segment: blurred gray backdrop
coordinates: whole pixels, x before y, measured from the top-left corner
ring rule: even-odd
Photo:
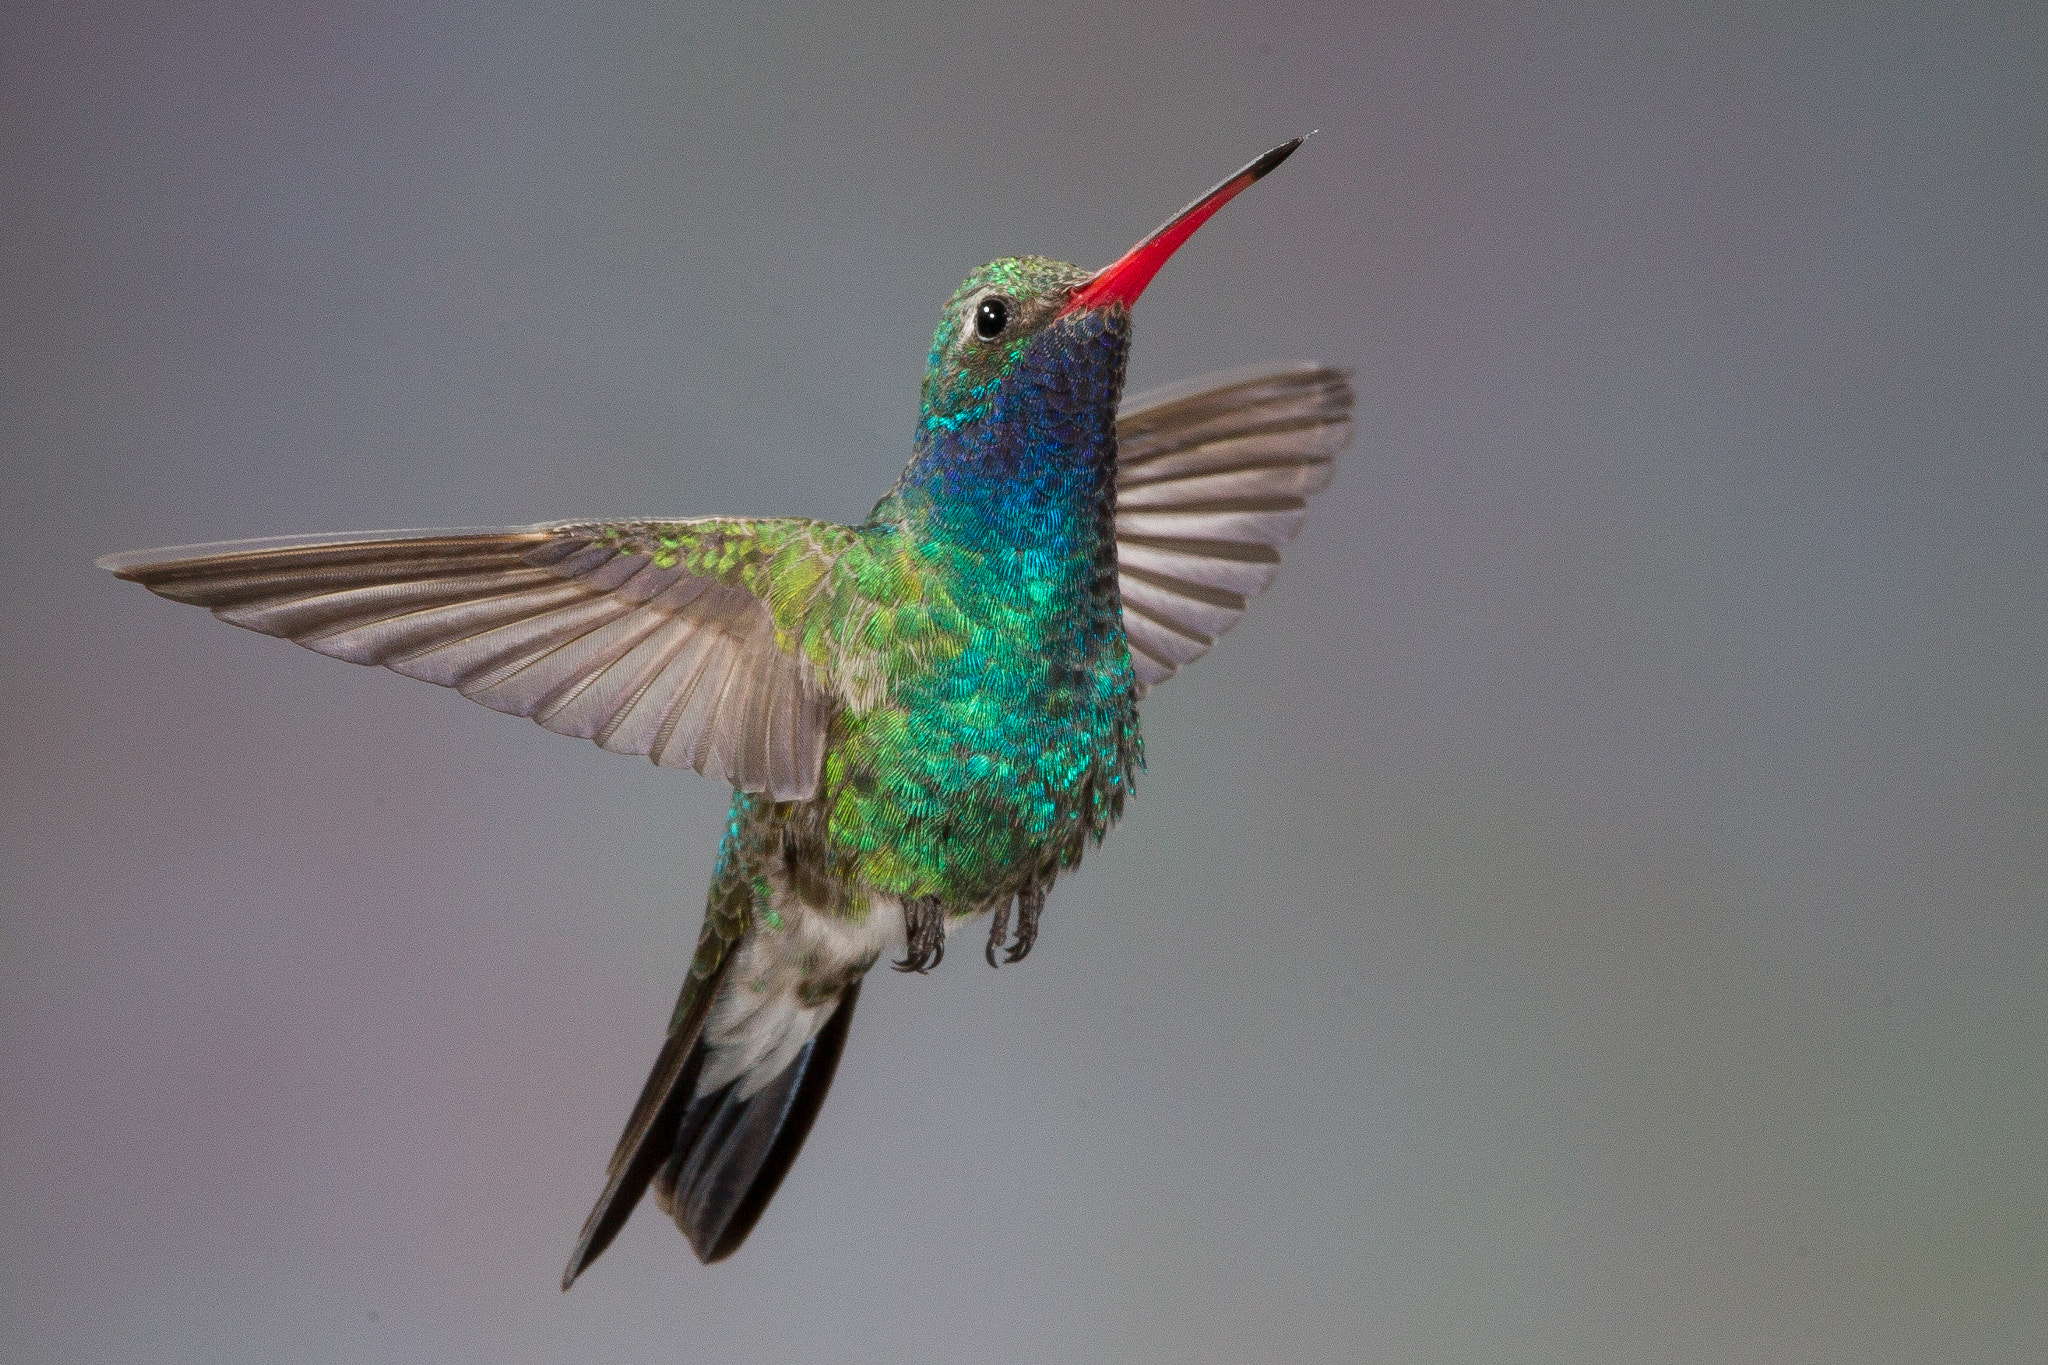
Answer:
[[[5,872],[0,964],[0,1340],[21,1361],[2013,1361],[2048,1353],[2048,233],[2048,10],[2037,5],[1189,8],[507,7],[10,5],[0,35],[5,207]],[[553,1286],[662,1028],[695,927],[726,794],[380,671],[351,668],[155,599],[91,567],[99,552],[242,536],[625,513],[862,515],[904,460],[936,307],[974,264],[1023,250],[1099,265],[1249,155],[1313,127],[1321,136],[1193,240],[1141,303],[1132,386],[1287,356],[1356,366],[1359,435],[1269,598],[1144,708],[1150,767],[1122,829],[1055,893],[1043,944],[1023,968],[989,973],[969,944],[929,980],[878,976],[809,1149],[744,1252],[710,1270],[648,1209],[571,1295]]]

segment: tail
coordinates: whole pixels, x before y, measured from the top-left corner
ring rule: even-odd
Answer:
[[[658,1206],[673,1217],[702,1263],[711,1264],[730,1256],[750,1233],[801,1149],[836,1071],[861,986],[857,978],[846,987],[829,1018],[782,1073],[747,1097],[738,1096],[739,1079],[701,1096],[694,1094],[709,1051],[700,1034],[719,981],[715,978],[686,985],[686,1005],[655,1064],[611,1162],[607,1186],[589,1215],[561,1281],[564,1291],[608,1247],[652,1181]]]
[[[782,1074],[748,1097],[738,1098],[739,1079],[692,1101],[684,1111],[665,1160],[654,1177],[656,1204],[675,1219],[702,1263],[719,1262],[742,1245],[802,1148],[836,1071],[860,989],[858,979],[846,988],[828,1021]],[[704,1045],[695,1048],[700,1064]]]

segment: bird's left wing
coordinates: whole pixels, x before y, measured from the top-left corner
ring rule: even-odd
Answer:
[[[828,522],[712,518],[671,522],[574,522],[490,530],[410,531],[237,542],[106,556],[100,565],[169,599],[207,607],[220,619],[356,663],[383,665],[616,752],[648,755],[660,766],[690,769],[781,800],[808,798],[816,790],[834,699],[806,640],[806,614],[854,531]]]
[[[1279,550],[1301,528],[1309,497],[1325,489],[1332,477],[1334,456],[1350,443],[1353,396],[1348,371],[1302,361],[1211,376],[1130,398],[1118,412],[1116,540],[1124,625],[1141,693],[1204,653],[1270,583],[1278,570]]]

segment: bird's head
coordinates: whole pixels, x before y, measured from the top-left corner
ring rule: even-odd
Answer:
[[[920,443],[956,433],[968,436],[981,424],[1025,415],[1040,406],[1031,399],[1045,389],[1065,400],[1058,404],[1070,421],[1096,409],[1104,422],[1113,422],[1129,344],[1131,307],[1169,256],[1226,202],[1284,161],[1302,143],[1299,137],[1263,155],[1208,191],[1106,268],[1094,271],[1042,257],[1008,257],[978,268],[950,298],[934,338],[922,392]]]

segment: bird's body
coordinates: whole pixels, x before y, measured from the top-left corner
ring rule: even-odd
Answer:
[[[950,927],[992,911],[991,965],[1017,914],[1012,962],[1031,948],[1047,888],[1117,820],[1143,760],[1137,704],[1145,689],[1206,648],[1263,586],[1348,433],[1349,389],[1341,372],[1307,364],[1243,373],[1119,413],[1132,302],[1167,254],[1214,208],[1284,158],[1294,143],[1247,167],[1104,272],[1026,256],[982,267],[950,299],[933,345],[910,466],[865,522],[853,527],[793,519],[562,523],[507,530],[265,542],[113,557],[109,568],[236,623],[432,681],[606,747],[731,780],[737,788],[695,952],[660,1056],[627,1126],[563,1284],[603,1251],[649,1184],[707,1262],[743,1240],[797,1152],[829,1084],[863,976],[886,955],[919,972],[937,963]]]
[[[870,650],[892,705],[848,708],[831,731],[816,808],[790,830],[818,871],[859,893],[938,902],[959,915],[985,909],[1078,858],[1081,840],[1102,833],[1119,808],[1137,760],[1136,679],[1122,632],[1115,557],[1115,395],[1121,384],[1124,321],[1117,318],[1081,345],[1048,331],[1029,339],[985,420],[952,425],[944,394],[928,394],[914,461],[843,552],[826,615],[844,632],[840,658]]]

